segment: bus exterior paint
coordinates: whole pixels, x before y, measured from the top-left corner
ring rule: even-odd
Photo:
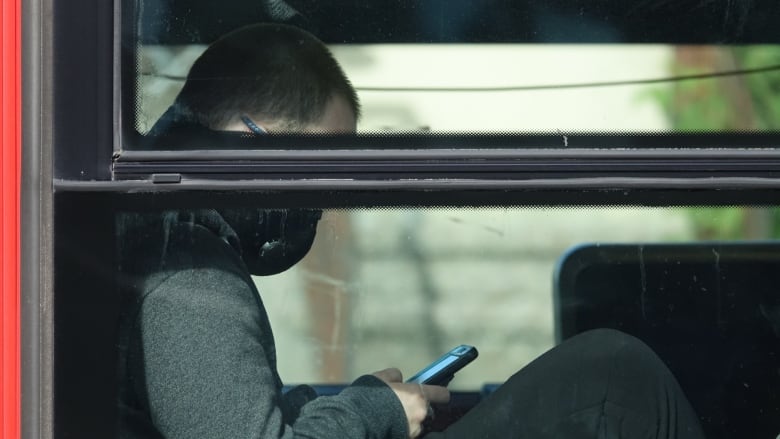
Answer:
[[[21,0],[1,0],[0,5],[0,174],[0,348],[0,431],[0,436],[5,439],[20,438],[20,290],[20,182],[21,146]]]

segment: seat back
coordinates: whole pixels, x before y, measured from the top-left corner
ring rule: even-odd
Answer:
[[[603,327],[617,329],[640,338],[657,353],[675,375],[698,414],[708,438],[775,437],[780,431],[780,280],[780,242],[749,242],[727,243],[712,242],[677,244],[597,244],[577,246],[564,254],[557,265],[554,281],[556,336],[558,342],[584,331]]]

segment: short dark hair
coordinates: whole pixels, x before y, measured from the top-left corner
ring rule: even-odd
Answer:
[[[348,103],[357,119],[360,114],[360,104],[353,86],[326,45],[309,33],[291,25],[263,23],[244,27],[225,35],[209,46],[195,62],[190,70],[185,84],[174,103],[178,119],[202,125],[212,129],[221,129],[243,113],[253,117],[263,117],[265,122],[279,123],[286,129],[299,129],[316,122],[322,117],[328,103],[335,97],[341,97]]]

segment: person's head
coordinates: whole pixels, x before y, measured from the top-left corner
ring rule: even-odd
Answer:
[[[163,134],[166,126],[170,128],[199,126],[215,131],[231,131],[283,133],[354,133],[360,112],[360,106],[355,90],[328,48],[314,36],[296,27],[280,24],[258,24],[241,28],[225,35],[209,46],[192,66],[182,89],[160,125]],[[244,207],[216,209],[217,216],[200,215],[195,212],[175,212],[177,218],[194,218],[224,232],[223,221],[236,239],[234,244],[252,275],[268,275],[284,271],[305,256],[313,242],[321,212],[313,209],[270,210],[261,208]]]
[[[238,29],[218,39],[197,59],[190,70],[185,84],[174,104],[179,119],[218,131],[251,131],[254,123],[261,131],[276,132],[292,132],[349,133],[354,131],[360,112],[360,106],[355,90],[328,48],[314,36],[296,27],[280,24],[257,24]]]
[[[173,104],[152,131],[153,137],[184,131],[189,139],[182,147],[191,147],[191,136],[203,136],[213,141],[206,131],[266,131],[272,133],[354,133],[360,112],[360,105],[354,88],[326,46],[311,34],[292,26],[279,24],[257,24],[238,29],[222,37],[208,47],[192,66],[184,86]],[[188,211],[174,213],[165,218],[184,218],[207,223],[224,234],[223,222],[228,226],[229,235],[236,238],[233,243],[252,274],[259,275],[276,274],[289,268],[305,256],[313,243],[321,211],[314,209],[271,209],[244,207],[216,209],[215,216]]]

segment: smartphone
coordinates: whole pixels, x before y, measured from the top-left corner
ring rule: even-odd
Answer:
[[[407,380],[406,383],[415,383],[446,386],[452,379],[455,373],[475,359],[478,355],[478,351],[475,347],[468,345],[461,345],[448,352]]]

